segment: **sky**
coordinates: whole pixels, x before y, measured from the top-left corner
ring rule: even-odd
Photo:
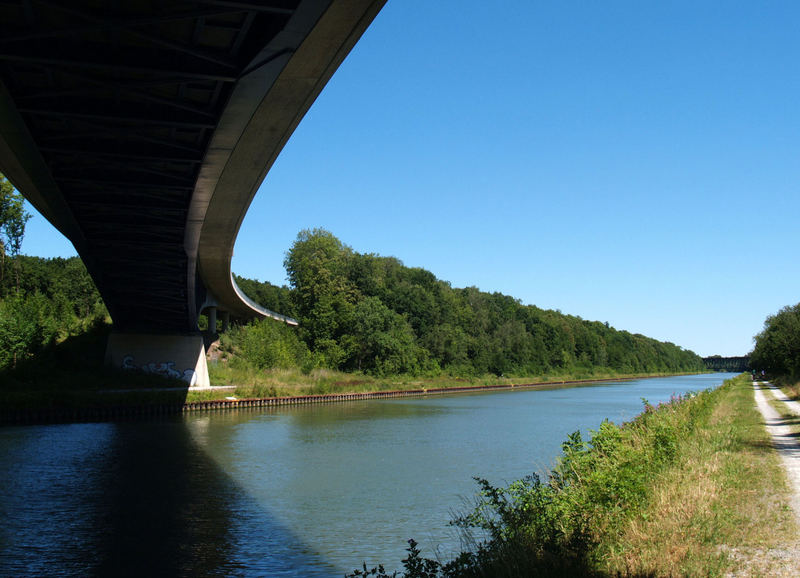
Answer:
[[[285,285],[284,255],[302,229],[326,228],[355,251],[397,257],[408,266],[425,268],[454,286],[512,295],[522,301],[678,344],[701,355],[735,356],[748,353],[767,316],[800,301],[800,271],[797,266],[800,193],[800,2],[726,2],[557,1],[389,0],[313,105],[265,179],[245,219],[236,244],[232,270],[239,275]],[[29,223],[22,252],[46,257],[75,255],[72,245],[36,214]]]

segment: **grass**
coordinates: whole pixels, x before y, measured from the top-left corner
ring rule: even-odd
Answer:
[[[712,412],[681,445],[681,457],[674,465],[653,479],[651,503],[639,514],[630,518],[619,535],[601,541],[601,565],[607,571],[624,575],[688,576],[717,575],[738,571],[751,575],[778,575],[763,553],[768,550],[781,550],[792,546],[799,536],[788,502],[789,491],[780,462],[771,445],[760,415],[754,405],[750,382],[745,378],[738,379],[721,390]]]
[[[454,561],[420,560],[411,555],[405,562],[406,578],[549,576],[792,576],[798,573],[797,524],[788,506],[789,490],[777,455],[771,445],[755,405],[750,380],[741,376],[714,390],[654,407],[647,405],[640,417],[620,427],[605,421],[587,443],[574,433],[562,446],[563,454],[546,483],[533,476],[500,490],[479,479],[482,498],[474,511],[454,521],[467,535],[480,530],[488,539]],[[379,569],[365,569],[351,576],[388,576]]]
[[[800,383],[793,382],[789,382],[785,380],[778,379],[773,382],[781,388],[790,400],[800,401]]]

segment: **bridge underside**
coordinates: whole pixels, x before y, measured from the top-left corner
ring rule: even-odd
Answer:
[[[247,301],[231,280],[230,265],[235,239],[247,208],[275,158],[314,99],[379,10],[384,0],[272,0],[267,2],[215,0],[97,2],[90,0],[1,0],[0,5],[0,169],[49,221],[71,240],[98,286],[119,333],[135,335],[197,335],[197,315],[210,304],[241,317],[270,314]]]

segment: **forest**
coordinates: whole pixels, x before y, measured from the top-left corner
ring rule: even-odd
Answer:
[[[19,361],[31,358],[69,337],[80,335],[93,328],[105,326],[110,322],[110,317],[94,284],[81,260],[77,257],[48,259],[19,255],[6,259],[5,272],[0,279],[0,369],[15,367]]]
[[[778,378],[792,384],[800,382],[800,303],[792,306],[786,306],[775,314],[767,317],[764,324],[764,329],[755,338],[755,346],[750,356],[750,365],[753,370],[760,371],[765,371],[770,378]]]
[[[512,296],[484,292],[475,287],[455,288],[425,269],[406,266],[396,258],[355,252],[326,229],[302,230],[284,256],[288,287],[236,276],[237,283],[246,294],[269,309],[294,317],[301,323],[297,329],[273,320],[243,321],[220,338],[227,359],[259,371],[275,368],[300,370],[305,373],[320,368],[373,375],[527,376],[601,369],[627,374],[664,373],[703,371],[704,365],[699,356],[678,346],[614,328],[603,323],[523,304]],[[110,319],[100,296],[80,259],[46,259],[19,254],[27,219],[20,196],[0,176],[3,192],[0,214],[0,369],[16,367],[20,360],[30,359],[69,337],[109,325]]]
[[[482,292],[477,287],[455,288],[425,269],[406,266],[396,258],[355,252],[327,230],[302,230],[284,258],[289,287],[236,277],[237,284],[252,298],[268,308],[299,319],[299,329],[284,327],[272,322],[254,322],[232,338],[252,364],[261,367],[321,367],[379,375],[404,373],[473,376],[487,374],[529,376],[603,367],[620,373],[643,373],[701,371],[705,368],[699,356],[678,346],[616,329],[604,323],[539,308],[503,294]],[[270,339],[253,339],[253,334],[270,334]]]
[[[485,374],[526,376],[604,367],[620,373],[642,373],[703,371],[700,357],[675,345],[612,328],[608,324],[538,308],[502,294],[483,292],[474,287],[454,288],[424,269],[405,267],[398,258],[356,253],[326,230],[301,231],[285,258],[290,287],[237,277],[237,283],[253,299],[271,309],[299,319],[298,329],[268,319],[243,323],[221,338],[237,362],[260,370],[278,367],[303,369],[327,368],[383,376],[394,374],[476,376]],[[31,357],[60,341],[111,321],[103,302],[81,261],[77,257],[48,259],[20,255],[6,256],[0,284],[0,368],[13,366],[18,359]]]

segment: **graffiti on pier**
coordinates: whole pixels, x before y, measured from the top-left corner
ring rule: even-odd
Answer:
[[[197,375],[195,370],[191,368],[181,371],[175,368],[175,362],[170,361],[166,362],[151,362],[140,365],[134,364],[134,356],[130,355],[126,355],[123,359],[122,366],[122,370],[131,370],[140,371],[144,373],[183,380],[191,386],[197,385]]]

